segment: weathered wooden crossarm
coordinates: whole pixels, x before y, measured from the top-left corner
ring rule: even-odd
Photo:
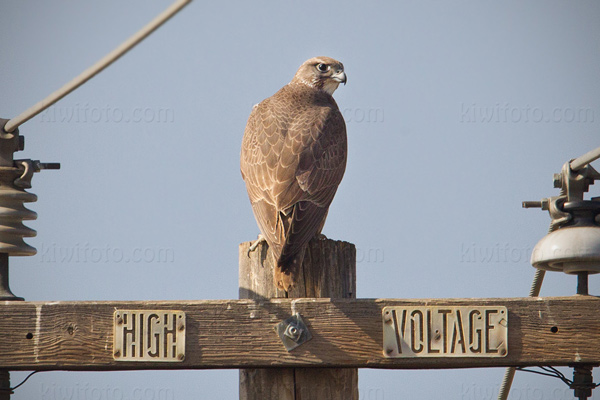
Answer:
[[[343,367],[404,369],[486,367],[539,365],[568,365],[574,363],[600,364],[600,299],[590,296],[572,297],[495,299],[366,299],[350,300],[314,299],[276,299],[259,302],[248,300],[188,301],[54,302],[5,302],[0,305],[0,368],[12,370],[114,370],[137,369],[197,369],[263,367]],[[485,358],[465,357],[389,358],[384,356],[382,310],[385,306],[470,306],[474,307],[505,306],[508,311],[508,354],[504,357]],[[114,340],[115,310],[179,310],[185,313],[185,355],[179,360],[168,362],[120,361],[115,357]],[[273,326],[296,312],[300,313],[312,335],[312,339],[290,352],[286,351]]]

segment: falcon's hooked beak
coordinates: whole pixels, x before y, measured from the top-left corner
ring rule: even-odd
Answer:
[[[340,83],[342,83],[345,85],[347,81],[347,77],[344,71],[342,70],[340,70],[331,76],[331,78]]]

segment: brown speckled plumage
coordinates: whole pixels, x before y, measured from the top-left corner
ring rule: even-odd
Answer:
[[[277,92],[254,107],[247,122],[241,149],[241,171],[258,225],[276,262],[274,281],[280,289],[288,290],[293,285],[308,241],[321,232],[328,210],[345,171],[347,152],[346,128],[344,120],[331,94],[341,82],[345,83],[346,79],[342,63],[327,57],[318,57],[306,61],[300,68],[292,81]]]

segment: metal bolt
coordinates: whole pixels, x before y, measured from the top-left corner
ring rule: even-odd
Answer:
[[[525,208],[542,208],[542,202],[540,201],[523,201],[522,203],[522,207]]]
[[[285,330],[284,335],[289,338],[293,340],[294,342],[298,342],[299,341],[302,334],[303,330],[298,328],[295,324],[292,323],[291,322]]]
[[[574,394],[576,398],[582,399],[586,399],[592,395],[592,391],[595,387],[592,375],[592,366],[582,365],[579,366],[575,365],[574,370],[572,384],[570,384],[570,388],[574,390]]]
[[[385,351],[387,352],[385,353],[389,355],[393,353],[393,349],[392,348],[387,348]]]
[[[553,176],[553,182],[554,188],[562,188],[563,181],[562,177],[562,173],[555,173]]]
[[[302,319],[299,313],[298,313],[280,322],[274,328],[284,345],[287,351],[290,351],[308,341],[312,338],[310,331]]]
[[[116,357],[120,357],[121,354],[119,350],[118,350],[114,352],[114,356]]]
[[[184,354],[178,354],[177,358],[180,360],[184,360],[185,356]]]
[[[122,317],[118,316],[117,315],[117,319],[116,321],[118,325],[124,324],[122,323],[124,322]]]
[[[178,331],[183,331],[185,329],[185,325],[184,324],[180,324],[182,325],[179,325],[178,329],[180,330]]]

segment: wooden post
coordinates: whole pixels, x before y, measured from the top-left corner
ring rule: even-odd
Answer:
[[[351,243],[326,239],[314,239],[309,243],[296,286],[288,293],[277,289],[274,284],[272,258],[267,252],[268,246],[262,242],[253,253],[248,254],[249,241],[239,245],[239,299],[297,298],[312,297],[339,298],[356,298],[356,248]],[[240,400],[347,400],[358,399],[358,370],[354,368],[267,368],[263,369],[240,369]],[[311,321],[305,320],[309,330]],[[331,336],[330,340],[334,342],[336,338]]]
[[[0,370],[0,400],[10,400],[10,397],[13,392],[12,391],[10,385],[10,375],[9,371],[5,370]]]

